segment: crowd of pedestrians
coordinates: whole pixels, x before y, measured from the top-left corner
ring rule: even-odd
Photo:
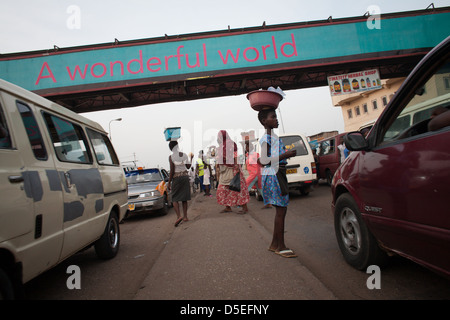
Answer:
[[[187,214],[187,203],[191,198],[191,187],[198,182],[200,191],[207,197],[212,197],[211,190],[216,189],[215,195],[217,202],[222,208],[217,211],[221,213],[231,213],[235,207],[238,214],[245,214],[249,211],[248,204],[250,197],[249,192],[254,186],[263,198],[265,208],[275,207],[273,238],[268,250],[287,258],[296,257],[295,253],[286,246],[284,239],[284,230],[285,218],[289,201],[289,196],[286,173],[287,158],[295,156],[295,151],[286,149],[281,139],[272,131],[278,127],[278,121],[275,106],[262,106],[258,111],[258,119],[264,128],[264,134],[259,141],[261,154],[257,153],[253,143],[257,141],[247,136],[242,142],[245,152],[245,171],[238,158],[238,150],[237,143],[233,141],[226,130],[219,130],[217,137],[218,148],[210,148],[206,157],[204,151],[200,150],[197,159],[193,162],[193,155],[188,156],[179,150],[176,141],[171,141],[168,145],[173,154],[169,157],[170,169],[169,187],[177,216],[175,227],[184,221],[189,221]],[[178,202],[182,203],[183,215],[182,217],[180,207]]]

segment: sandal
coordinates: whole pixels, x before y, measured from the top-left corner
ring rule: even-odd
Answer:
[[[181,217],[177,219],[174,225],[176,227],[183,221],[183,217],[182,219]]]
[[[290,249],[284,249],[286,250],[276,251],[275,252],[275,253],[283,257],[288,258],[294,258],[298,256]]]

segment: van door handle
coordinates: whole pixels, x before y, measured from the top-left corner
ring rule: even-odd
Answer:
[[[18,175],[11,175],[13,176],[9,176],[8,178],[11,183],[19,183],[24,181],[23,177]]]
[[[67,171],[65,174],[64,172],[65,181],[66,179],[66,184],[68,188],[71,188],[72,184],[71,183],[70,175]]]

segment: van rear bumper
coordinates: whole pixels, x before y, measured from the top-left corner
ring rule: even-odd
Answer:
[[[316,179],[311,179],[313,180],[300,181],[296,182],[288,183],[288,187],[294,189],[300,188],[311,187],[318,184],[318,180]]]

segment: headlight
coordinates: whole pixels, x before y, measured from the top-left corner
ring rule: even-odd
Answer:
[[[141,193],[139,196],[139,198],[145,198],[154,197],[156,193],[156,191],[153,191],[149,192]]]

